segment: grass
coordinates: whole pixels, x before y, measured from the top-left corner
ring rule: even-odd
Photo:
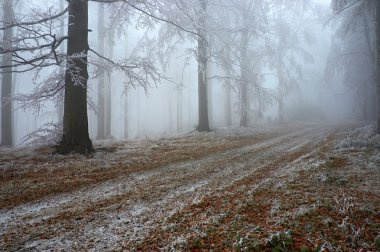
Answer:
[[[122,241],[122,249],[130,251],[157,251],[161,250],[202,251],[375,251],[380,243],[379,232],[380,228],[379,171],[373,166],[377,161],[378,150],[369,150],[365,148],[344,150],[334,148],[337,138],[343,137],[333,132],[323,141],[310,142],[290,151],[274,151],[276,144],[251,149],[247,152],[224,156],[219,153],[270,139],[274,136],[234,137],[223,139],[217,136],[206,139],[198,137],[171,139],[163,141],[151,141],[119,146],[111,151],[100,150],[95,156],[81,159],[76,156],[57,158],[57,167],[51,168],[48,154],[32,158],[25,156],[4,171],[0,186],[3,209],[66,192],[70,193],[108,181],[112,182],[123,181],[132,174],[142,176],[145,171],[153,171],[167,165],[173,165],[173,169],[167,169],[165,174],[140,179],[142,183],[133,184],[132,188],[115,195],[98,199],[92,202],[61,210],[43,221],[30,224],[34,216],[28,216],[23,219],[27,224],[7,229],[3,234],[0,244],[10,244],[9,251],[30,240],[46,240],[71,234],[80,234],[84,228],[92,225],[104,227],[107,233],[110,219],[120,218],[138,203],[151,210],[148,215],[134,216],[129,221],[137,220],[147,222],[154,220],[152,228],[140,229],[136,232],[144,232],[143,239],[134,232],[124,229],[118,231]],[[217,153],[219,158],[203,164],[202,169],[193,168],[181,170],[176,164],[201,159]],[[207,185],[189,190],[185,184],[206,179]],[[223,167],[229,171],[231,164],[244,164],[219,178],[217,172]],[[278,144],[286,145],[293,138],[287,137]],[[124,238],[126,233],[136,235],[135,239]],[[153,207],[157,202],[163,202],[157,210]],[[1,160],[16,160],[8,157]],[[232,173],[238,173],[234,178]]]

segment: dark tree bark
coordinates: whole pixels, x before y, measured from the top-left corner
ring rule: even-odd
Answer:
[[[208,113],[207,85],[207,63],[208,59],[207,52],[207,42],[205,39],[207,35],[206,28],[205,29],[206,23],[206,14],[207,0],[199,0],[200,7],[199,22],[198,26],[200,36],[198,38],[198,91],[199,119],[199,123],[197,129],[199,131],[210,131]]]
[[[13,135],[12,128],[13,130],[12,119],[12,102],[7,100],[11,98],[12,92],[12,67],[4,68],[4,72],[2,75],[1,100],[2,104],[1,109],[1,144],[7,146],[13,146]],[[3,3],[3,19],[6,24],[12,23],[13,17],[13,7],[12,0],[5,0]],[[3,39],[3,46],[6,50],[11,49],[12,45],[13,32],[13,28],[5,29]],[[3,65],[7,66],[12,64],[12,53],[4,53],[3,56]]]
[[[93,152],[93,148],[92,143],[89,137],[88,127],[87,106],[87,84],[88,76],[87,63],[88,41],[88,0],[69,0],[69,20],[68,31],[67,54],[70,59],[67,65],[65,79],[64,113],[63,124],[63,136],[60,144],[57,148],[57,152],[63,154],[74,152],[85,154]],[[77,56],[72,58],[72,56]]]
[[[376,9],[375,16],[376,22],[375,26],[376,38],[376,44],[375,42],[376,48],[376,74],[377,94],[377,133],[380,134],[380,1],[375,1]]]

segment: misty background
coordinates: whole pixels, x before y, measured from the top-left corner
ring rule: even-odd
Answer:
[[[344,17],[334,17],[329,0],[291,1],[215,1],[208,1],[207,14],[209,36],[208,89],[208,103],[210,128],[239,127],[242,107],[239,88],[241,60],[239,52],[245,28],[247,31],[247,58],[250,78],[256,80],[248,89],[248,126],[260,123],[315,122],[335,123],[356,120],[372,120],[375,116],[375,92],[371,72],[364,76],[365,70],[371,69],[371,58],[363,52],[368,48],[364,34],[366,26],[371,36],[373,28],[371,10],[367,10],[368,20],[356,25],[358,32],[353,33],[349,31]],[[89,1],[89,44],[110,59],[116,61],[136,55],[148,58],[156,66],[162,77],[156,83],[148,82],[143,87],[131,84],[123,73],[116,71],[105,72],[100,76],[101,69],[93,65],[89,66],[90,78],[88,83],[89,106],[89,130],[91,139],[133,139],[192,131],[198,125],[198,102],[196,40],[185,33],[176,33],[171,25],[164,22],[145,23],[138,13],[126,9],[121,5],[110,5]],[[47,125],[58,123],[62,120],[62,105],[58,96],[39,103],[31,103],[25,98],[56,70],[52,67],[39,71],[13,72],[13,96],[14,146],[25,144],[25,136]],[[67,2],[58,0],[19,1],[14,1],[14,15],[25,20],[35,17],[42,10],[56,13],[65,8]],[[57,34],[66,34],[68,16],[64,16],[50,28]],[[283,100],[283,112],[280,116],[279,97]],[[105,83],[100,96],[99,85],[100,80]],[[62,53],[66,48],[63,42],[59,49]],[[103,121],[99,123],[99,113],[103,113]],[[190,8],[186,13],[191,16],[192,12]],[[99,132],[102,123],[105,129]],[[188,27],[189,23],[183,23],[183,27]],[[279,71],[283,72],[280,79]]]

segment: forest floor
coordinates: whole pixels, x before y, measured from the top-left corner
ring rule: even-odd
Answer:
[[[191,133],[170,137],[111,143],[95,144],[96,153],[90,156],[71,155],[67,156],[52,155],[52,148],[29,148],[14,150],[0,149],[0,251],[231,251],[379,251],[380,243],[380,137],[373,134],[373,127],[369,125],[330,125],[296,124],[298,125],[258,126],[250,128],[222,129],[209,133]]]

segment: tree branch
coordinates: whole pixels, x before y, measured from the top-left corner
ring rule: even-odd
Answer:
[[[51,16],[38,20],[26,22],[17,22],[0,27],[0,30],[4,30],[15,27],[20,26],[30,26],[42,23],[56,19],[68,12],[68,8],[65,8],[64,10],[60,12],[55,15]]]
[[[152,18],[157,20],[174,26],[179,29],[183,31],[194,35],[201,38],[203,40],[207,43],[207,39],[202,36],[202,35],[198,33],[185,28],[178,24],[173,21],[163,18],[159,17],[156,15],[147,11],[142,8],[141,8],[127,0],[89,0],[94,2],[109,3],[123,2],[125,3],[132,7],[134,9]]]

